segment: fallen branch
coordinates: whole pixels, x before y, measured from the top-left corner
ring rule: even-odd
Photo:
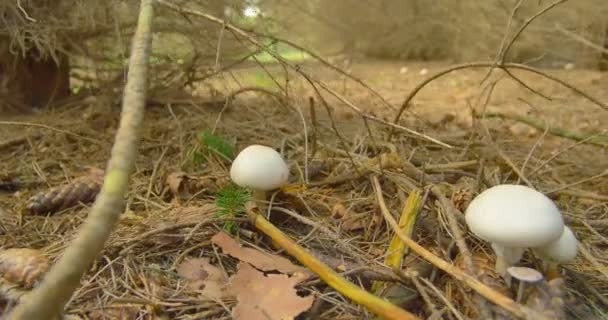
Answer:
[[[252,220],[256,228],[271,238],[273,241],[308,268],[315,273],[330,286],[348,298],[363,306],[375,314],[387,320],[415,320],[420,318],[394,305],[387,301],[368,292],[353,284],[337,273],[333,269],[317,259],[296,243],[257,212],[256,205],[252,202],[246,203],[246,212]]]
[[[132,51],[129,63],[129,71],[123,99],[123,113],[107,170],[103,187],[94,204],[88,217],[73,242],[68,247],[63,255],[45,276],[40,285],[22,299],[22,303],[18,305],[8,318],[14,320],[48,319],[59,315],[78,286],[83,275],[101,251],[122,211],[129,179],[134,166],[141,125],[144,115],[148,70],[147,68],[152,36],[151,28],[153,13],[152,0],[142,0],[141,2],[137,28],[133,40]]]
[[[409,195],[401,214],[399,224],[399,226],[410,238],[413,233],[416,220],[417,220],[420,209],[423,205],[423,199],[419,190],[413,190]],[[384,262],[389,268],[400,270],[403,266],[403,260],[408,251],[408,249],[404,242],[396,235],[394,234],[386,251],[386,256]],[[378,294],[385,288],[386,284],[385,282],[377,281],[373,283],[372,289],[374,293]]]
[[[550,127],[541,120],[526,116],[512,113],[487,112],[482,115],[478,115],[478,117],[507,119],[517,121],[542,131],[547,130],[550,134],[564,138],[579,141],[585,141],[590,144],[606,147],[608,146],[608,136],[600,133],[592,134],[586,134],[570,131],[560,128]]]
[[[84,136],[65,130],[52,127],[47,125],[36,123],[25,122],[11,121],[0,121],[0,125],[24,126],[43,128],[48,130],[53,131],[71,136],[93,143],[99,145],[103,145],[104,142],[96,139]],[[15,143],[19,143],[18,139]]]

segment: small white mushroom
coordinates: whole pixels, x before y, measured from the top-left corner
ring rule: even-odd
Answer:
[[[254,199],[265,201],[267,192],[278,188],[287,183],[289,175],[289,168],[287,164],[279,153],[271,147],[260,145],[250,145],[241,151],[237,156],[232,163],[230,171],[231,180],[236,184],[242,187],[253,189]]]
[[[578,251],[578,240],[570,228],[565,226],[561,235],[558,239],[544,246],[538,247],[533,249],[534,253],[543,260],[543,264],[549,279],[556,278],[559,274],[557,268],[559,264],[570,262],[576,258]]]
[[[523,295],[526,282],[532,284],[542,280],[544,276],[540,272],[534,269],[526,267],[508,267],[507,270],[508,274],[519,281],[519,283],[516,300],[517,302],[521,302]]]
[[[519,262],[527,248],[545,246],[559,238],[562,233],[564,226],[563,219],[557,206],[545,195],[531,188],[519,185],[504,184],[492,187],[484,191],[471,201],[465,213],[465,220],[470,230],[480,238],[491,243],[492,248],[497,256],[496,260],[495,271],[503,277],[507,276],[507,268]]]

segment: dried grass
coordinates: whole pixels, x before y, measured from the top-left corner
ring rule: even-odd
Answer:
[[[209,210],[185,211],[181,208],[212,208],[216,191],[229,182],[228,167],[221,161],[211,161],[201,166],[193,166],[188,153],[194,145],[196,132],[204,128],[213,128],[220,111],[179,104],[169,107],[149,107],[127,211],[100,259],[90,271],[70,304],[69,311],[94,317],[99,312],[109,315],[128,306],[134,314],[150,314],[160,309],[175,319],[188,319],[195,315],[210,319],[223,319],[234,302],[225,301],[223,305],[200,301],[175,275],[174,266],[186,256],[207,256],[231,272],[236,266],[234,259],[217,253],[208,240],[222,225]],[[278,211],[271,216],[274,223],[318,256],[343,258],[351,267],[346,270],[365,284],[390,271],[383,267],[383,253],[392,235],[381,221],[375,194],[368,178],[357,178],[351,161],[363,168],[366,160],[381,151],[395,150],[403,160],[409,160],[423,170],[426,165],[436,165],[423,177],[403,169],[385,169],[379,173],[386,203],[393,215],[401,211],[405,198],[401,196],[434,180],[447,199],[464,187],[474,191],[496,183],[518,182],[519,178],[473,126],[460,137],[448,138],[447,130],[457,132],[453,126],[438,128],[418,123],[415,128],[433,136],[440,136],[456,147],[450,149],[398,133],[391,144],[381,147],[380,142],[388,127],[372,123],[368,125],[374,136],[372,141],[362,120],[349,114],[337,102],[329,100],[342,141],[337,137],[325,112],[317,107],[314,129],[317,141],[315,159],[328,163],[330,175],[351,177],[339,183],[323,184],[325,173],[310,179],[313,186],[290,195],[278,195],[275,205],[306,217],[313,224],[305,224]],[[34,120],[61,131],[23,125],[23,134],[45,133],[27,142],[6,147],[1,166],[3,174],[42,183],[13,195],[3,194],[0,198],[3,208],[18,213],[28,197],[39,189],[59,184],[83,171],[82,165],[104,166],[117,122],[112,112],[99,112],[96,119],[106,118],[109,125],[105,130],[92,131],[88,118],[78,121],[86,106],[38,115]],[[583,194],[608,194],[607,179],[598,178],[552,194],[563,210],[567,221],[580,238],[583,249],[574,263],[565,266],[569,312],[584,319],[600,308],[608,289],[603,252],[606,229],[606,200]],[[554,154],[574,143],[544,135],[537,137],[547,142],[534,147],[536,139],[509,136],[499,124],[488,120],[492,136],[503,155],[519,168],[525,162],[527,170],[522,170],[530,182],[543,191],[556,190],[602,172],[606,166],[603,148],[581,144],[546,162]],[[235,140],[239,148],[251,143],[262,143],[279,147],[294,166],[294,180],[302,180],[304,155],[300,116],[264,94],[247,93],[238,96],[223,113],[216,131]],[[78,207],[49,217],[25,216],[21,225],[3,222],[2,247],[26,247],[41,248],[55,259],[60,254],[86,214],[88,208]],[[446,219],[445,205],[430,196],[423,208],[414,233],[414,239],[448,261],[456,261],[452,229]],[[477,305],[473,297],[449,276],[434,271],[431,276],[412,281],[424,290],[437,311],[449,300],[450,310],[472,316]],[[350,315],[360,319],[363,309],[326,290],[320,282],[310,282],[301,287],[326,301],[315,316],[324,318]],[[204,181],[205,188],[190,198],[173,199],[164,184],[167,174],[182,170]],[[348,215],[359,215],[365,221],[363,230],[343,230],[342,220],[331,218],[332,207],[338,203],[348,208]],[[488,246],[466,234],[465,239],[476,260],[494,258]],[[302,105],[305,95],[296,83],[292,83],[292,105]],[[404,264],[410,270],[423,269],[415,254],[408,254]],[[248,241],[271,252],[276,251],[268,241],[254,237]],[[407,307],[412,312],[429,315],[425,306],[415,302]],[[15,130],[2,125],[3,139]],[[242,236],[253,227],[241,223]],[[102,143],[97,145],[84,137],[93,137]],[[459,229],[466,230],[460,217]],[[368,273],[356,272],[363,266]],[[377,109],[379,115],[391,113]],[[403,123],[412,123],[411,115]]]
[[[209,240],[224,224],[214,216],[216,192],[229,183],[228,164],[218,158],[196,166],[191,160],[198,130],[211,128],[232,140],[239,149],[251,143],[272,145],[281,150],[293,167],[294,182],[302,182],[305,165],[311,174],[309,188],[277,195],[271,220],[294,239],[334,268],[344,265],[353,282],[370,285],[374,280],[402,282],[419,295],[407,301],[405,308],[422,316],[474,316],[477,309],[493,312],[494,308],[481,302],[466,286],[439,272],[412,252],[405,257],[403,272],[393,273],[381,263],[393,233],[382,220],[375,190],[366,174],[378,174],[387,209],[394,215],[401,211],[410,190],[435,186],[426,199],[413,233],[416,242],[465,271],[475,262],[482,278],[499,287],[503,284],[490,273],[493,255],[488,245],[471,236],[463,224],[461,211],[449,207],[451,203],[461,210],[466,197],[497,183],[528,183],[551,195],[563,210],[567,222],[582,242],[581,251],[575,262],[564,266],[567,294],[566,309],[573,318],[600,318],[607,307],[608,281],[605,252],[608,223],[608,189],[606,148],[567,140],[538,132],[531,137],[515,133],[497,119],[474,119],[469,111],[519,110],[524,104],[549,123],[572,129],[602,130],[608,117],[605,111],[574,92],[569,92],[537,75],[517,72],[519,82],[503,74],[493,74],[483,87],[478,85],[486,70],[463,70],[447,77],[431,81],[417,96],[398,124],[448,143],[452,149],[397,129],[390,143],[384,140],[391,127],[381,123],[395,119],[396,107],[422,78],[416,75],[400,76],[396,65],[371,64],[353,65],[351,72],[382,92],[385,100],[356,83],[310,62],[291,72],[284,66],[235,69],[231,66],[208,74],[190,66],[194,73],[163,64],[152,83],[160,88],[151,96],[126,211],[98,261],[89,272],[68,307],[68,312],[100,320],[104,316],[133,318],[164,313],[172,319],[227,319],[235,301],[203,301],[175,274],[175,266],[186,257],[206,257],[233,273],[238,261],[218,252]],[[88,165],[104,168],[119,118],[110,92],[38,114],[14,117],[0,124],[0,172],[3,177],[18,177],[28,183],[17,193],[0,193],[0,206],[9,213],[0,213],[0,244],[4,247],[39,247],[55,259],[62,253],[89,210],[84,205],[49,216],[27,216],[15,219],[29,197],[38,191],[76,177]],[[361,319],[367,312],[315,280],[301,284],[300,289],[318,297],[310,318]],[[172,197],[164,178],[181,170],[198,179],[198,191],[186,198]],[[605,102],[607,97],[592,83],[596,73],[554,73],[550,74],[601,96],[595,98]],[[261,250],[283,254],[266,239],[261,239],[249,223],[240,221],[242,239]],[[368,165],[382,152],[393,152],[405,163],[402,167],[377,169]],[[339,203],[350,217],[362,219],[363,229],[349,230],[344,220],[331,217]],[[256,72],[265,74],[278,84],[269,84],[244,83]],[[301,117],[305,118],[310,136],[309,149],[305,151]],[[522,86],[523,82],[556,99],[548,100]],[[336,97],[311,87],[321,83],[341,96]],[[412,69],[429,68],[434,73],[439,67],[409,65]],[[360,118],[353,110],[353,106],[372,118]],[[317,163],[325,163],[325,170],[315,170]],[[454,114],[451,120],[439,116],[448,113]],[[462,256],[466,245],[472,256]],[[206,79],[204,86],[191,79]],[[303,72],[311,81],[296,77]]]

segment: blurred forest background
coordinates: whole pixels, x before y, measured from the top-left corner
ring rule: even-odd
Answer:
[[[508,27],[520,25],[551,3],[547,1],[491,0],[481,2],[405,0],[321,0],[299,1],[275,0],[209,0],[205,1],[174,1],[177,5],[210,14],[242,28],[269,36],[263,39],[289,59],[304,59],[307,55],[283,43],[273,41],[272,37],[288,40],[324,57],[338,57],[348,61],[365,58],[399,60],[463,62],[495,59]],[[138,1],[40,0],[11,0],[0,3],[0,69],[1,73],[0,92],[6,109],[19,109],[20,105],[39,107],[56,98],[62,98],[85,87],[98,88],[121,83],[128,55]],[[531,23],[509,51],[506,61],[552,68],[574,63],[579,68],[606,69],[608,56],[608,2],[601,0],[555,1],[556,6]],[[202,19],[192,19],[169,10],[160,10],[155,29],[153,62],[158,72],[154,83],[165,86],[191,84],[205,79],[210,70],[248,56],[256,49],[247,42],[217,25]],[[269,58],[262,53],[248,60]]]

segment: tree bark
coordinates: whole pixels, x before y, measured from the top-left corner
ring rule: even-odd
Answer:
[[[605,50],[604,52],[602,52],[600,57],[599,66],[598,66],[600,71],[608,71],[608,52],[607,54]],[[607,50],[608,50],[608,27],[607,25],[604,34],[604,39],[603,48]]]
[[[133,171],[144,118],[148,81],[148,65],[152,39],[153,0],[142,0],[136,31],[133,37],[126,84],[123,96],[121,119],[112,150],[110,160],[105,174],[103,186],[95,201],[87,218],[61,257],[51,268],[38,286],[28,293],[9,315],[7,320],[53,319],[59,316],[79,285],[82,277],[90,268],[103,248],[123,210],[130,178]]]
[[[58,62],[49,57],[41,57],[37,49],[31,49],[24,55],[14,55],[9,50],[5,40],[0,50],[0,92],[2,97],[10,101],[13,109],[23,109],[44,108],[57,101],[70,96],[70,65],[68,56],[62,53],[56,53]]]

